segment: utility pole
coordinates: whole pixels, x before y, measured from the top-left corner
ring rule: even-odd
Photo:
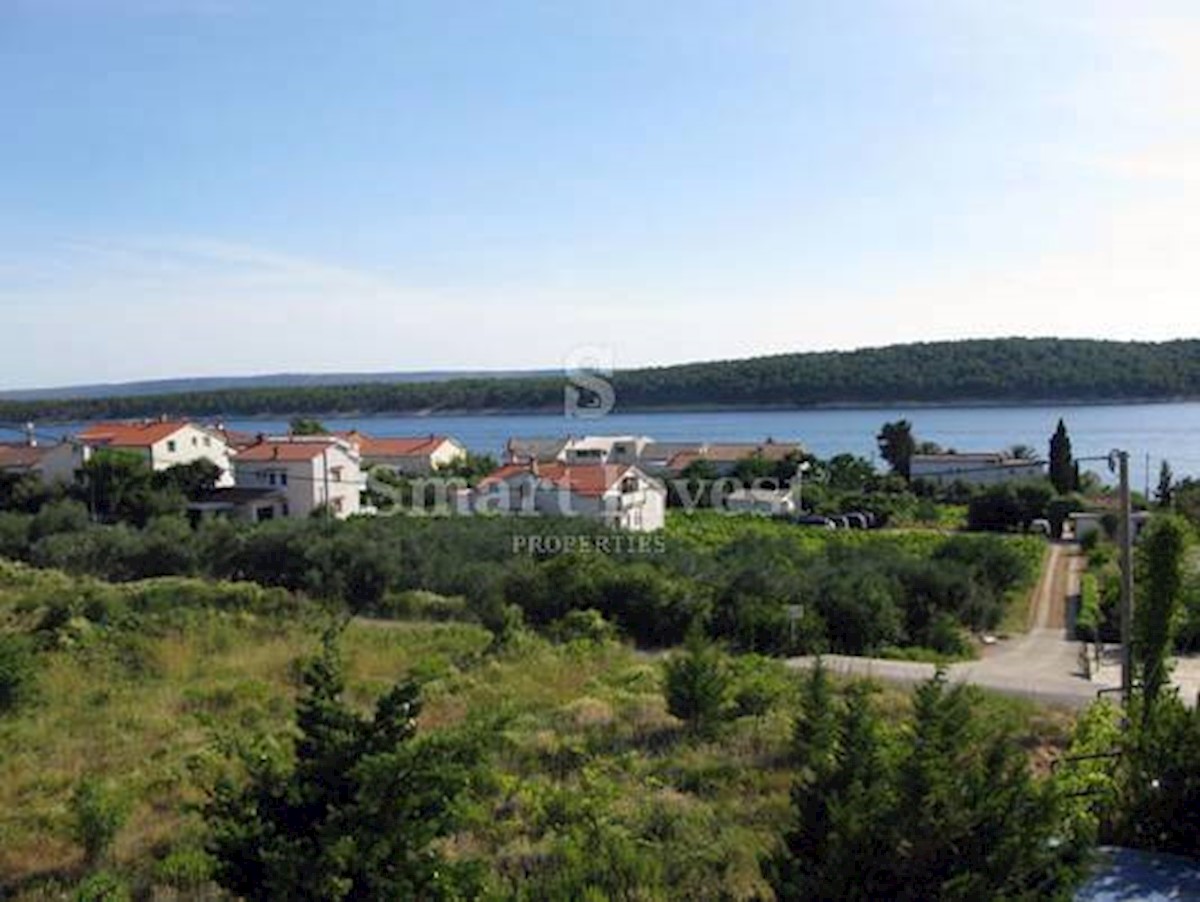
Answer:
[[[1119,531],[1121,579],[1120,628],[1121,638],[1121,688],[1124,703],[1127,709],[1132,699],[1133,683],[1132,627],[1134,581],[1133,576],[1133,530],[1131,496],[1129,476],[1129,455],[1127,451],[1113,451],[1118,463],[1120,486],[1120,527]]]

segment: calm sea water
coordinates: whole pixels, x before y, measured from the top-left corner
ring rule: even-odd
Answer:
[[[1134,489],[1143,489],[1148,475],[1153,489],[1161,460],[1169,460],[1177,476],[1200,476],[1200,403],[1130,405],[912,408],[741,412],[613,413],[599,419],[577,419],[551,415],[489,415],[325,418],[324,422],[333,429],[357,429],[377,435],[451,434],[475,452],[499,454],[509,436],[557,436],[591,434],[644,434],[660,440],[761,441],[769,437],[779,441],[799,441],[821,458],[845,451],[876,459],[875,435],[884,422],[905,417],[913,422],[917,436],[962,451],[999,450],[1018,443],[1031,445],[1043,458],[1058,418],[1065,419],[1077,457],[1103,455],[1116,447],[1131,451]],[[253,432],[285,431],[286,421],[265,419],[230,419],[227,426]],[[1085,464],[1108,478],[1104,463]]]

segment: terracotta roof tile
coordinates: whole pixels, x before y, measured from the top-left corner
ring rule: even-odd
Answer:
[[[314,460],[330,449],[337,446],[337,441],[331,438],[327,441],[317,441],[311,440],[299,441],[279,440],[281,441],[266,440],[237,452],[234,458],[235,463],[298,462]]]
[[[612,488],[632,468],[624,465],[611,465],[589,464],[573,466],[560,463],[550,463],[537,466],[537,475],[543,484],[565,489],[583,496],[600,497]],[[527,464],[508,464],[499,468],[479,483],[481,489],[520,475],[533,472]]]
[[[110,447],[129,447],[148,448],[169,437],[189,424],[184,421],[153,421],[142,423],[98,423],[88,426],[79,436],[80,441],[92,445],[102,445]]]
[[[0,469],[25,469],[37,466],[53,446],[32,446],[25,443],[2,443],[0,447]]]

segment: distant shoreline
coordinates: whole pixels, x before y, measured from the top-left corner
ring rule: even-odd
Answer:
[[[1200,403],[1200,396],[1177,396],[1166,398],[1075,399],[994,399],[938,401],[860,402],[822,402],[805,405],[783,404],[738,405],[716,404],[622,407],[618,404],[610,415],[664,415],[718,413],[759,413],[843,411],[872,411],[983,409],[1016,409],[1032,407],[1075,408],[1117,406],[1121,407]],[[246,414],[230,413],[195,415],[182,411],[177,415],[197,420],[216,421],[228,420],[253,421],[284,420],[299,416],[320,419],[346,419],[379,420],[393,418],[434,419],[464,417],[492,418],[515,417],[558,417],[589,422],[583,417],[565,418],[561,407],[534,408],[456,408],[378,411],[295,411]],[[57,425],[90,420],[41,420],[43,425]],[[592,422],[601,422],[605,417],[598,417]]]

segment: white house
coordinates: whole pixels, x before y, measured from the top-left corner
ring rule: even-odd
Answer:
[[[286,498],[279,511],[280,516],[303,518],[324,505],[335,517],[342,518],[361,512],[361,493],[365,486],[359,453],[350,442],[334,436],[292,436],[267,438],[237,453],[232,460],[235,483],[238,489],[278,489]]]
[[[588,464],[622,464],[629,465],[638,464],[646,447],[654,441],[647,436],[618,435],[616,436],[586,436],[576,439],[569,440],[564,450],[564,462],[571,465]]]
[[[160,471],[178,465],[185,465],[201,460],[209,460],[220,468],[222,474],[217,483],[219,487],[233,485],[229,449],[221,434],[186,421],[156,420],[128,423],[99,423],[88,426],[76,439],[93,451],[106,450],[118,450],[137,454],[144,458],[153,470]]]
[[[792,491],[788,489],[742,488],[733,491],[724,496],[724,507],[729,512],[773,516],[791,515],[797,512],[796,500]]]
[[[1003,452],[963,453],[917,454],[912,456],[910,464],[910,478],[940,485],[947,485],[960,482],[976,485],[990,485],[1041,478],[1046,474],[1045,464],[1039,461],[1013,457]]]
[[[472,494],[471,507],[477,512],[577,516],[600,520],[616,528],[631,531],[648,532],[660,529],[665,525],[666,491],[664,486],[634,466],[589,464],[573,466],[561,463],[540,464],[535,461],[527,464],[506,464],[481,481]]]
[[[1068,515],[1068,521],[1071,526],[1071,533],[1076,541],[1081,541],[1088,535],[1095,532],[1104,533],[1104,513],[1092,511],[1088,512],[1075,512]],[[1140,539],[1142,533],[1151,520],[1152,514],[1148,511],[1134,511],[1132,515],[1133,537],[1134,541]],[[1118,516],[1114,510],[1113,515]]]
[[[195,517],[223,517],[228,519],[255,523],[290,516],[290,509],[287,492],[282,488],[251,488],[234,486],[216,489],[201,495],[188,504],[188,511]]]
[[[369,468],[376,467],[385,468],[402,475],[427,475],[466,458],[467,450],[461,443],[451,437],[433,434],[413,437],[373,437],[356,431],[341,435],[358,449],[363,467]]]

